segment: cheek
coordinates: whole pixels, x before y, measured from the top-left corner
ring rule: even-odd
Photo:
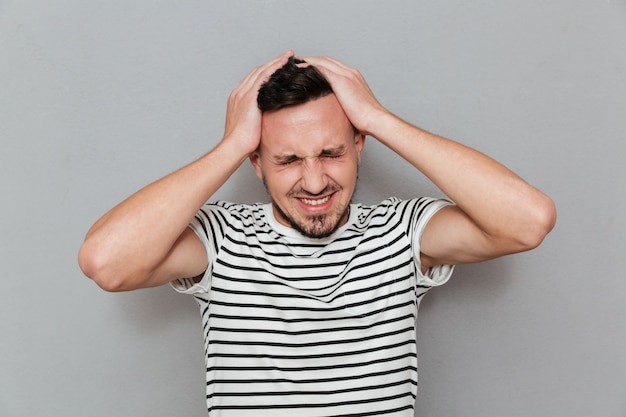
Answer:
[[[291,190],[295,186],[299,179],[299,176],[295,170],[290,169],[278,170],[280,171],[265,172],[264,179],[266,186],[272,195],[278,196],[282,194],[285,194]]]
[[[331,162],[327,164],[325,168],[326,174],[337,183],[350,183],[355,181],[357,176],[357,164],[351,161],[344,161],[340,163]]]

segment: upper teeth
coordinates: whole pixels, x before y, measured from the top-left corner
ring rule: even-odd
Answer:
[[[330,200],[330,196],[328,196],[321,199],[314,199],[316,200],[308,199],[301,199],[305,204],[315,206],[323,204]]]

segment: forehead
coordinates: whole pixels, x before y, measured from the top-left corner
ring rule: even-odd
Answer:
[[[289,153],[299,155],[319,152],[324,149],[344,146],[353,140],[353,127],[344,112],[334,94],[327,96],[299,105],[263,113],[261,139],[261,150],[275,154]]]

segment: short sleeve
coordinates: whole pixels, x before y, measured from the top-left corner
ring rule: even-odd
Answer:
[[[447,206],[454,204],[449,201],[444,199],[421,199],[417,201],[418,209],[414,210],[411,224],[412,228],[411,232],[412,238],[412,248],[416,266],[417,285],[423,288],[429,288],[445,284],[451,276],[454,270],[454,265],[437,265],[430,268],[423,274],[421,271],[421,239],[424,231],[429,221],[438,211]]]
[[[182,278],[174,280],[169,284],[178,292],[184,294],[197,294],[208,293],[210,288],[210,279],[212,272],[213,266],[212,262],[216,257],[217,238],[214,231],[221,229],[215,225],[214,215],[212,211],[213,206],[209,205],[205,205],[197,214],[188,226],[200,239],[206,251],[208,259],[207,267],[200,281],[196,283],[193,278]]]

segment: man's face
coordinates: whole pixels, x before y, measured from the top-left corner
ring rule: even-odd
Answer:
[[[282,224],[296,229],[305,236],[319,238],[328,236],[347,221],[349,204],[356,186],[357,172],[365,137],[355,132],[334,94],[304,104],[263,113],[261,140],[259,150],[250,157],[258,176],[265,184],[272,201],[275,218]]]

